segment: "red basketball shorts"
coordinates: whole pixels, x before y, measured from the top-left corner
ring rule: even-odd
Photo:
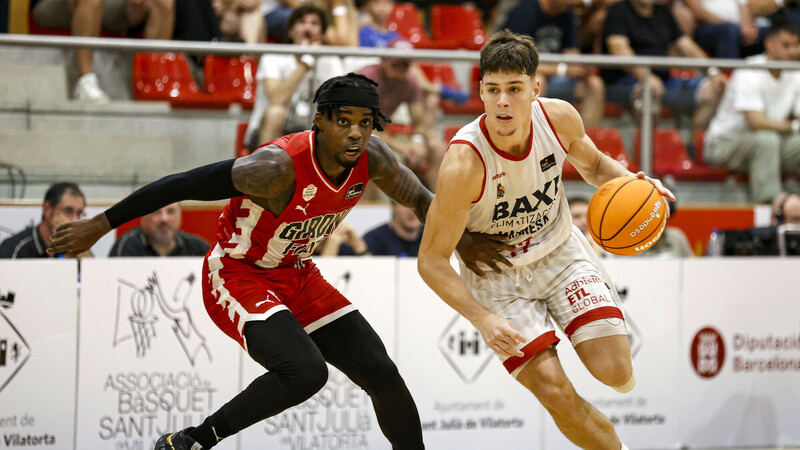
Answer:
[[[317,329],[356,309],[344,296],[324,279],[316,266],[308,260],[302,268],[293,267],[270,269],[256,268],[243,261],[216,255],[212,250],[204,261],[202,286],[205,306],[210,317],[220,329],[247,349],[243,333],[245,322],[263,320],[280,311],[289,310],[309,334]]]

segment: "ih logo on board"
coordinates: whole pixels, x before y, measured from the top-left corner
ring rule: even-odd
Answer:
[[[479,332],[469,321],[457,313],[445,329],[439,339],[439,348],[448,362],[459,376],[465,383],[470,384],[477,379],[495,355],[484,342]]]
[[[4,314],[3,310],[13,307],[15,295],[16,294],[10,291],[0,295],[0,393],[5,387],[11,381],[30,357],[31,351],[29,346],[26,341],[8,317]]]

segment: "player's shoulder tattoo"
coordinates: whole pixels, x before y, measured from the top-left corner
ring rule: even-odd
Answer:
[[[237,189],[246,195],[264,198],[274,198],[279,196],[288,189],[293,189],[295,179],[294,164],[292,158],[286,151],[275,145],[271,145],[260,149],[250,155],[237,159],[234,165],[232,175],[234,184]]]
[[[378,136],[372,135],[367,145],[365,152],[367,153],[370,178],[379,178],[385,175],[391,171],[393,167],[399,163],[392,149]]]

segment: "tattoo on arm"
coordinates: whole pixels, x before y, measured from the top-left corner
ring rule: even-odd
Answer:
[[[413,172],[397,160],[389,147],[379,138],[373,137],[368,145],[368,155],[370,178],[383,192],[393,200],[411,209],[423,223],[425,220],[433,195],[420,181]]]
[[[291,158],[281,148],[270,146],[248,156],[238,159],[234,165],[232,176],[235,187],[245,195],[265,198],[273,198],[279,195],[293,180],[294,173]]]

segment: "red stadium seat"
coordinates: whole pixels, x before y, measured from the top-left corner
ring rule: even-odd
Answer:
[[[184,108],[227,108],[227,104],[216,99],[201,90],[191,74],[186,59],[182,54],[168,53],[139,53],[134,56],[132,86],[134,100],[157,101],[169,101],[173,107]]]
[[[639,171],[639,167],[629,156],[626,150],[621,136],[619,132],[616,128],[586,128],[586,135],[590,137],[599,150],[618,161],[629,170],[634,173]],[[565,161],[562,171],[563,179],[568,180],[583,180],[578,172],[569,161]]]
[[[384,126],[385,132],[391,136],[398,136],[400,135],[410,137],[412,136],[414,132],[412,126],[407,124],[401,124],[389,123]]]
[[[462,125],[449,125],[444,128],[443,133],[443,138],[446,143],[449,143],[460,129],[464,126]]]
[[[479,50],[487,42],[487,35],[479,11],[474,5],[468,4],[459,5],[433,4],[430,10],[431,15],[430,24],[432,37],[437,41],[448,40],[457,42],[458,46],[453,48],[465,48],[471,50]]]
[[[454,114],[473,115],[482,114],[484,111],[484,106],[479,93],[480,88],[479,84],[481,79],[479,65],[474,65],[471,72],[470,99],[466,102],[462,104],[456,104],[452,102],[442,102],[442,109],[445,114]]]
[[[445,40],[434,40],[430,37],[422,24],[419,11],[414,3],[396,3],[387,25],[389,30],[394,31],[410,42],[416,48],[439,49],[457,48],[459,44],[455,41]]]
[[[213,97],[226,104],[235,103],[240,103],[244,109],[253,109],[257,84],[256,79],[257,63],[255,58],[243,56],[237,57],[226,57],[210,55],[206,58],[204,69],[206,91]]]
[[[246,148],[244,140],[246,131],[248,126],[248,122],[241,122],[237,124],[236,142],[235,143],[234,153],[235,157],[247,156],[251,152]]]
[[[653,135],[653,174],[658,177],[671,176],[679,181],[723,181],[726,177],[726,170],[722,168],[712,167],[697,163],[690,158],[679,131],[675,129],[656,129]],[[640,147],[641,143],[640,130],[636,130],[634,141],[634,155],[640,155]]]

